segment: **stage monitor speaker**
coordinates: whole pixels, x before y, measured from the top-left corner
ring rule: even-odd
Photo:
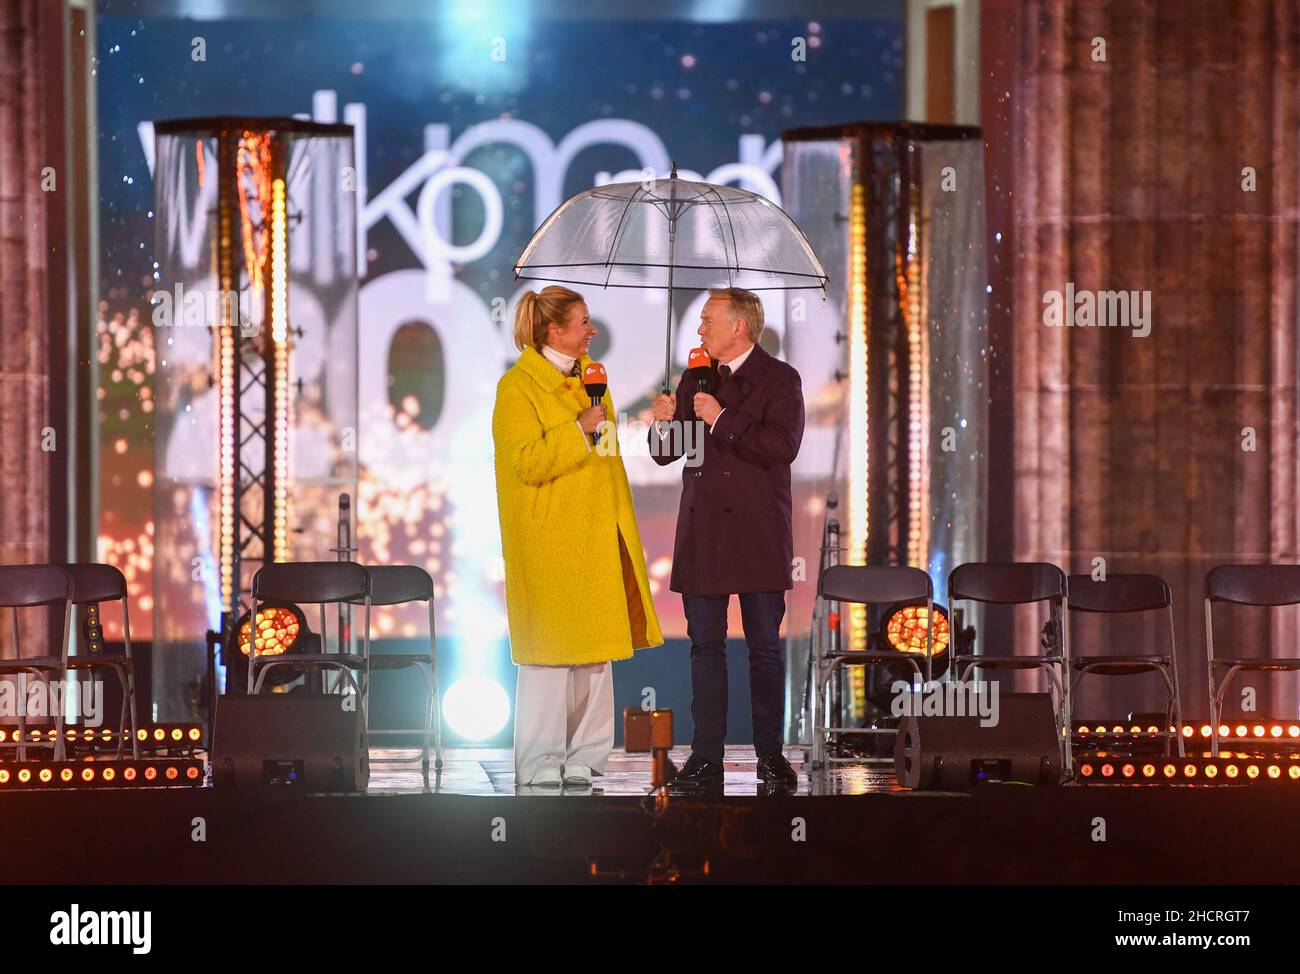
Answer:
[[[311,792],[364,792],[369,780],[369,757],[364,722],[355,698],[335,694],[308,696],[266,693],[248,696],[222,696],[218,698],[212,757],[214,784],[221,786],[292,786]]]
[[[895,769],[900,785],[917,790],[967,791],[980,782],[1019,782],[1035,785],[1060,784],[1062,759],[1050,695],[1043,693],[999,693],[997,724],[984,727],[979,716],[909,716],[902,718],[895,744]]]

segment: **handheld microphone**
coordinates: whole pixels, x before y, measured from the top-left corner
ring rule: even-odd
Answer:
[[[603,364],[596,362],[591,362],[584,369],[582,379],[583,384],[590,398],[592,407],[601,405],[608,386],[607,374]],[[591,434],[593,444],[597,443],[599,438],[598,431]]]
[[[689,353],[687,373],[696,381],[697,392],[705,391],[712,371],[712,361],[706,350],[702,347],[697,347]]]

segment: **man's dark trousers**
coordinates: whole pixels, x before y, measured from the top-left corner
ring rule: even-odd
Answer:
[[[722,764],[723,758],[728,696],[726,654],[726,634],[729,597],[682,595],[691,645],[693,741],[692,750],[708,761]],[[784,711],[784,655],[779,630],[785,611],[785,591],[739,594],[739,599],[748,653],[754,748],[759,759],[781,753]]]

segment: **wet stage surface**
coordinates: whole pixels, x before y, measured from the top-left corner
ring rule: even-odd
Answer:
[[[419,766],[419,752],[412,749],[371,749],[371,774],[367,794],[440,794],[470,796],[644,796],[651,792],[651,754],[629,754],[617,748],[611,754],[604,773],[595,777],[590,788],[516,787],[511,749],[497,748],[444,748],[442,774],[438,775],[431,768],[426,782]],[[799,775],[797,795],[857,795],[900,791],[891,764],[837,765],[811,779],[803,765],[804,751],[800,746],[785,749],[786,757]],[[751,747],[735,746],[726,748],[724,792],[725,796],[759,796],[761,783],[756,776],[756,757]],[[674,764],[680,768],[690,756],[690,747],[681,745],[670,752]]]

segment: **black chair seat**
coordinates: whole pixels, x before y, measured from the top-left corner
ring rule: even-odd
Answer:
[[[976,664],[980,667],[1014,669],[1029,669],[1042,668],[1046,665],[1056,664],[1062,662],[1062,656],[1028,656],[1020,657],[998,656],[959,656],[954,658],[954,665]]]
[[[925,660],[925,654],[910,654],[898,652],[854,650],[841,650],[834,652],[821,653],[821,658],[825,660],[840,659],[854,659],[864,661],[905,661],[913,658],[919,663]]]
[[[370,658],[370,670],[391,670],[403,668],[419,664],[432,664],[432,660],[429,654],[393,654],[386,653],[382,654],[372,654]]]
[[[1077,670],[1087,669],[1091,673],[1107,675],[1121,675],[1150,672],[1169,668],[1171,661],[1167,655],[1121,654],[1103,656],[1085,656],[1072,659],[1072,667]]]
[[[6,659],[0,660],[0,671],[20,671],[25,669],[58,670],[63,666],[61,657],[43,656],[41,657],[30,657],[18,659]]]
[[[1267,671],[1279,672],[1300,670],[1300,658],[1275,658],[1269,659],[1216,657],[1213,661],[1214,665],[1226,667],[1237,667],[1244,670],[1260,672]]]
[[[97,667],[128,667],[132,664],[128,657],[116,655],[94,657],[88,656],[78,656],[68,657],[68,669],[89,669]]]
[[[353,668],[364,668],[366,664],[365,658],[361,655],[349,653],[284,653],[273,655],[258,654],[254,662],[256,667],[275,662],[284,662],[307,665],[322,665],[335,666],[343,664]]]

